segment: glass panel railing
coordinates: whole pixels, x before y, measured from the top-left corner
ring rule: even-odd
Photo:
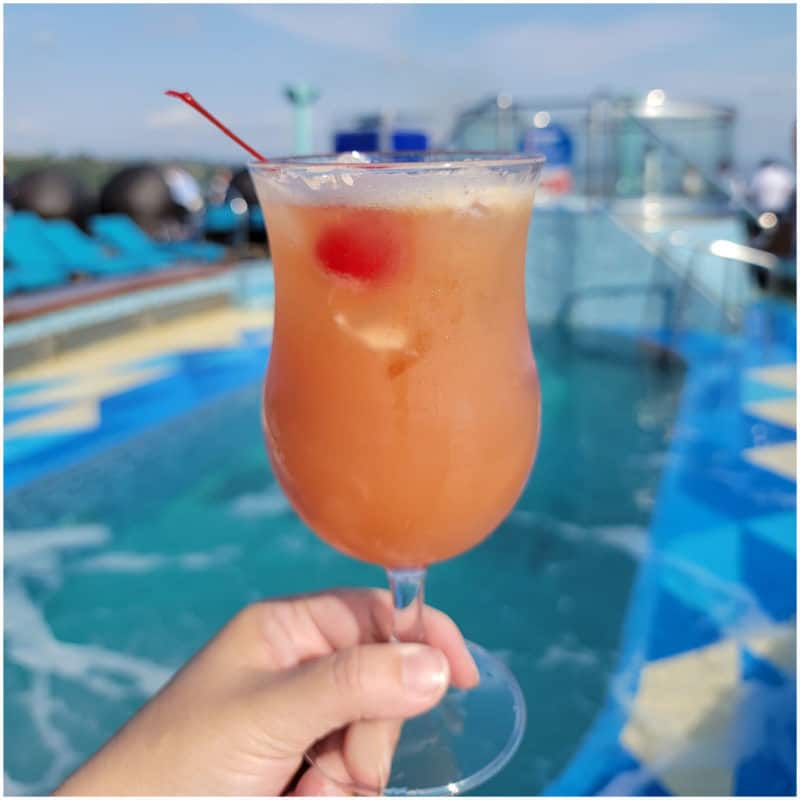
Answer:
[[[727,303],[699,282],[700,262],[685,266],[674,262],[669,251],[659,250],[647,237],[636,234],[602,209],[588,212],[544,208],[536,211],[533,218],[526,276],[529,320],[535,325],[558,325],[573,331],[602,330],[658,338],[667,343],[682,330],[721,332],[735,327],[739,310],[745,301],[744,295],[731,293]],[[734,268],[728,274],[741,276],[741,271]],[[709,253],[710,258],[719,261],[719,257]]]
[[[739,182],[734,175],[730,155],[730,127],[713,118],[706,120],[673,119],[669,128],[661,125],[662,130],[657,129],[653,121],[635,115],[624,108],[593,104],[590,111],[593,127],[609,140],[600,149],[605,155],[605,161],[590,166],[590,170],[605,176],[600,186],[607,200],[618,209],[640,214],[645,218],[688,215],[720,216],[736,213],[756,226],[758,215],[749,205]]]
[[[512,103],[503,94],[459,116],[449,138],[448,146],[456,149],[473,150],[528,151],[542,152],[548,157],[539,191],[540,201],[565,196],[583,198],[586,193],[586,178],[589,155],[588,107],[585,102],[555,98]]]
[[[568,163],[569,187],[559,183],[558,169],[539,189],[533,222],[528,280],[529,313],[533,324],[562,324],[574,330],[604,327],[667,331],[683,330],[736,331],[746,306],[763,284],[770,285],[771,270],[714,249],[714,242],[730,242],[732,246],[748,246],[755,232],[770,224],[769,215],[756,216],[731,177],[734,114],[730,109],[669,101],[656,90],[640,100],[597,96],[581,101],[555,99],[518,102],[502,94],[458,117],[449,144],[463,149],[549,149],[550,167]]]

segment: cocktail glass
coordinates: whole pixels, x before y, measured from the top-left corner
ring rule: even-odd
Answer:
[[[273,340],[264,390],[263,425],[273,469],[294,508],[316,534],[342,552],[386,568],[395,605],[393,639],[424,641],[421,614],[426,567],[469,550],[490,534],[511,510],[531,471],[540,434],[540,392],[525,313],[524,266],[528,227],[543,157],[494,153],[399,153],[289,158],[251,164],[250,169],[267,224],[275,274],[275,311]],[[525,726],[525,704],[519,685],[501,661],[477,645],[468,644],[482,677],[477,689],[449,692],[434,710],[404,723],[387,787],[344,786],[343,791],[412,794],[457,794],[475,787],[504,767],[519,745]]]

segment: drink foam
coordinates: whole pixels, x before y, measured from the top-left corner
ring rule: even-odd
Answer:
[[[518,171],[494,172],[482,167],[470,169],[460,165],[449,172],[445,169],[423,170],[418,173],[382,169],[370,170],[337,165],[332,167],[264,170],[256,172],[253,177],[259,198],[264,205],[339,205],[380,207],[414,210],[444,208],[476,213],[492,209],[512,210],[532,203],[535,184],[530,173]]]

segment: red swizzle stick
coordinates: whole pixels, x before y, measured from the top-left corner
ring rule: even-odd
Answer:
[[[171,97],[178,98],[197,111],[205,117],[226,135],[243,148],[259,161],[264,162],[269,161],[265,157],[241,139],[196,101],[189,92],[180,92],[173,90],[168,90],[164,93]]]

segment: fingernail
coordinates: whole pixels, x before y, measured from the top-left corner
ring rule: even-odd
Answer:
[[[403,645],[402,664],[402,678],[404,686],[414,693],[427,696],[439,691],[449,683],[449,673],[448,666],[445,656],[438,650],[422,645]]]

